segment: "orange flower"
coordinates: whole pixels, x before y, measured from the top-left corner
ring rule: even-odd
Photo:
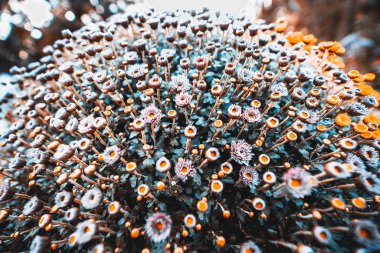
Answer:
[[[333,45],[329,48],[328,49],[329,52],[334,53],[340,48],[342,47],[341,43],[336,41],[335,41],[331,44]]]
[[[344,113],[339,113],[336,117],[334,121],[336,125],[340,127],[344,127],[350,125],[352,121],[351,120],[350,116],[348,114]]]
[[[380,118],[379,118],[373,114],[368,114],[370,115],[366,115],[363,119],[364,123],[368,124],[370,123],[374,123],[379,125],[380,123]]]
[[[363,133],[368,131],[368,127],[365,124],[361,123],[357,123],[359,124],[356,124],[353,126],[353,130],[357,133]]]
[[[343,47],[338,48],[335,52],[335,53],[339,55],[343,55],[346,51],[347,50]]]
[[[338,105],[341,101],[341,99],[336,95],[331,95],[326,98],[326,102],[331,105]]]
[[[287,38],[288,42],[290,42],[292,44],[296,44],[303,41],[303,38],[304,36],[302,32],[289,32],[286,38]]]
[[[305,35],[303,38],[303,42],[307,44],[311,45],[315,44],[318,40],[313,34],[307,34],[309,35]]]
[[[288,24],[287,20],[284,18],[280,18],[276,21],[275,28],[276,32],[280,32],[278,33],[284,32],[286,31]]]
[[[374,139],[376,139],[380,138],[380,129],[378,129],[372,132],[372,138]]]
[[[364,74],[365,81],[369,81],[370,82],[375,80],[376,76],[374,73],[368,73]]]
[[[380,93],[371,87],[371,86],[364,83],[360,83],[358,86],[358,87],[361,91],[361,95],[365,96],[370,95],[374,97],[378,97],[380,94]],[[380,100],[379,98],[378,101]]]
[[[338,56],[334,54],[329,54],[327,58],[328,62],[332,63],[337,66],[337,67],[342,69],[345,68],[345,65],[341,57]]]

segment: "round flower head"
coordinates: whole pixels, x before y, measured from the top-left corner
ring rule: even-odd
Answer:
[[[196,223],[196,218],[195,216],[191,214],[187,214],[184,218],[184,223],[186,227],[191,228],[195,227]]]
[[[367,165],[374,168],[379,168],[380,164],[379,160],[379,154],[374,147],[368,146],[369,145],[365,145],[360,148],[360,154],[361,156],[364,160]]]
[[[95,118],[91,115],[81,120],[78,126],[78,131],[83,134],[93,133],[96,129],[95,122]]]
[[[272,184],[276,182],[277,180],[277,179],[276,175],[272,172],[268,171],[269,172],[265,172],[263,175],[263,178],[264,182],[269,183],[267,184]]]
[[[149,239],[155,243],[159,243],[164,241],[169,237],[171,230],[172,225],[172,221],[170,217],[166,214],[162,213],[153,213],[147,220],[145,226],[145,232]]]
[[[93,239],[97,232],[97,227],[95,223],[92,221],[88,220],[83,222],[82,222],[77,225],[76,230],[75,232],[78,237],[77,242],[79,244],[84,244],[88,242]]]
[[[252,150],[252,146],[249,144],[244,140],[235,140],[233,141],[232,141],[230,150],[231,154],[231,158],[232,158],[237,162],[240,164],[248,164],[252,159],[253,155]]]
[[[264,210],[266,208],[266,204],[264,200],[260,198],[256,198],[252,201],[252,205],[255,210],[260,211]]]
[[[380,194],[380,180],[376,175],[366,171],[362,171],[357,179],[359,185],[361,186],[367,191],[374,194]]]
[[[146,184],[143,184],[139,185],[137,189],[137,193],[141,196],[147,196],[150,191],[150,189],[148,185]]]
[[[247,123],[252,123],[257,122],[261,120],[261,114],[258,109],[251,107],[244,110],[243,117]]]
[[[0,186],[0,202],[8,200],[12,198],[14,193],[13,189],[10,184],[9,181],[3,181],[1,185]]]
[[[162,55],[160,56],[163,56],[170,60],[174,58],[176,51],[172,49],[163,49],[160,54]]]
[[[250,71],[246,69],[241,69],[238,73],[238,78],[241,83],[246,84],[251,83],[253,80],[254,76],[254,72]]]
[[[166,172],[171,169],[171,164],[169,160],[165,157],[161,157],[161,158],[157,160],[156,165],[156,170],[162,173]]]
[[[78,208],[74,207],[69,209],[65,212],[64,216],[64,220],[65,220],[69,222],[74,221],[78,218],[80,214],[80,210]]]
[[[49,214],[45,214],[41,216],[39,220],[38,225],[40,228],[44,228],[51,222],[52,218],[53,217]]]
[[[214,147],[207,149],[205,153],[205,158],[206,156],[207,161],[212,162],[214,162],[218,160],[220,156],[219,150],[216,148],[212,148]]]
[[[132,124],[135,131],[142,131],[146,126],[146,121],[144,119],[140,118],[136,118],[136,120],[135,118]]]
[[[332,235],[329,230],[320,226],[315,226],[312,230],[313,237],[320,243],[324,245],[327,245],[331,243],[332,239]]]
[[[354,154],[350,153],[349,153],[346,158],[345,162],[349,164],[353,167],[354,171],[355,172],[359,173],[366,170],[366,166],[363,160],[358,156]]]
[[[55,153],[54,154],[54,158],[58,160],[66,161],[67,160],[74,155],[75,151],[70,145],[60,144],[57,149]]]
[[[182,159],[176,164],[175,168],[175,172],[178,178],[184,182],[186,182],[189,178],[193,177],[196,171],[192,164],[192,163],[190,160]]]
[[[296,132],[297,133],[302,133],[306,131],[307,129],[307,124],[306,124],[299,120],[295,121],[292,125],[292,130]]]
[[[46,252],[50,242],[49,237],[46,237],[38,235],[36,236],[35,236],[31,244],[30,245],[30,249],[29,247],[30,253],[37,253]]]
[[[259,253],[263,252],[261,250],[253,241],[250,240],[244,243],[240,246],[240,253]]]
[[[128,62],[129,63],[134,64],[135,62],[138,58],[138,54],[134,51],[128,51],[130,52],[126,52],[124,55],[124,60]]]
[[[338,143],[340,148],[342,148],[344,150],[352,150],[356,149],[358,145],[356,141],[350,138],[345,138],[341,139]]]
[[[186,138],[192,139],[196,137],[197,131],[196,127],[194,126],[187,126],[184,130],[184,134]]]
[[[349,106],[348,113],[353,116],[361,116],[368,115],[369,113],[369,109],[364,105],[358,102],[354,102]]]
[[[231,163],[227,162],[223,163],[222,163],[220,167],[222,172],[226,175],[228,175],[232,173],[233,169],[233,167]]]
[[[113,215],[119,213],[121,209],[121,205],[120,202],[116,201],[111,202],[108,206],[108,211],[110,215]]]
[[[380,236],[377,225],[371,221],[369,220],[361,220],[359,221],[354,221],[351,225],[351,231],[353,235],[356,242],[362,245],[370,250],[380,250]]]
[[[79,122],[77,118],[73,117],[74,118],[71,118],[68,122],[65,127],[65,131],[66,130],[69,132],[73,132],[77,130],[78,130],[79,124]]]
[[[169,83],[170,89],[176,92],[177,93],[184,91],[186,91],[190,89],[191,88],[191,84],[189,82],[188,78],[182,75],[178,75],[180,76],[173,76],[172,75],[171,80]]]
[[[71,201],[73,197],[71,193],[66,191],[62,191],[62,192],[57,193],[55,197],[55,205],[60,208],[66,207]]]
[[[161,110],[160,110],[153,105],[150,105],[142,110],[141,113],[142,116],[145,121],[152,124],[159,124],[161,120],[162,116],[162,114]]]
[[[144,77],[145,75],[145,66],[142,64],[136,64],[129,66],[129,67],[127,71],[128,76],[129,76],[135,79],[140,79]]]
[[[94,247],[92,248],[90,252],[93,253],[104,253],[108,252],[105,246],[103,245],[105,244],[100,243],[98,244]]]
[[[336,178],[347,178],[351,176],[350,170],[349,172],[347,169],[347,167],[342,164],[338,162],[329,162],[324,165],[324,168],[327,174]]]
[[[311,175],[303,169],[301,168],[291,168],[283,175],[283,179],[286,185],[286,188],[291,195],[296,198],[301,198],[303,197],[311,194],[312,186],[313,188]]]
[[[279,83],[277,84],[275,84],[271,86],[271,91],[273,92],[277,92],[281,95],[279,96],[285,97],[289,94],[288,91],[288,90],[283,84]]]
[[[23,215],[27,216],[38,211],[43,207],[43,203],[35,196],[34,196],[25,204],[23,209],[22,212]]]
[[[300,253],[315,253],[315,251],[313,250],[314,249],[306,245],[300,244],[298,245],[297,246],[297,251],[295,252]]]
[[[259,182],[259,176],[257,172],[253,167],[248,166],[244,166],[240,169],[239,174],[239,179],[246,185],[254,189]]]
[[[155,73],[151,79],[149,79],[149,84],[152,88],[157,89],[161,87],[162,82],[162,78],[161,78],[156,74]]]
[[[69,236],[68,241],[67,243],[70,248],[71,248],[77,245],[78,243],[78,237],[77,233],[73,233]]]
[[[180,107],[180,108],[184,108],[188,106],[190,104],[192,97],[188,92],[183,91],[175,95],[175,101],[176,105]]]
[[[233,104],[229,106],[228,111],[228,117],[232,119],[237,119],[241,116],[242,112],[242,110],[240,106],[235,104]]]
[[[211,186],[210,187],[212,192],[217,193],[218,193],[222,192],[224,187],[223,183],[219,180],[214,180],[211,182]]]
[[[81,199],[82,206],[86,209],[91,210],[89,209],[93,209],[99,206],[103,201],[103,192],[98,188],[96,187],[89,190],[85,193]]]
[[[380,151],[380,138],[376,139],[372,142],[373,147],[378,151]]]
[[[104,150],[103,155],[104,162],[108,164],[112,165],[116,163],[120,160],[121,156],[121,152],[120,148],[115,145],[108,147]]]

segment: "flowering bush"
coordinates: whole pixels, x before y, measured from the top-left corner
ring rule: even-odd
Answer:
[[[20,91],[13,100],[14,109],[8,117],[12,123],[2,136],[1,149],[2,172],[0,222],[2,251],[31,251],[152,252],[343,252],[380,250],[380,237],[378,228],[380,200],[379,159],[380,138],[379,119],[370,112],[379,104],[379,94],[365,83],[374,79],[372,74],[362,74],[354,70],[344,73],[339,55],[345,52],[338,42],[320,42],[317,46],[315,36],[294,32],[286,33],[287,21],[280,18],[274,23],[211,14],[204,10],[200,12],[157,13],[150,11],[143,14],[127,13],[116,15],[109,20],[73,32],[63,31],[63,39],[45,49],[46,56],[26,68],[13,67],[11,72]]]

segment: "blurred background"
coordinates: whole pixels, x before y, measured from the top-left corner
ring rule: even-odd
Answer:
[[[6,74],[12,65],[25,65],[40,58],[42,54],[43,47],[62,37],[60,31],[67,28],[74,30],[86,24],[108,18],[112,14],[131,8],[138,8],[142,6],[153,7],[159,11],[181,9],[200,9],[207,6],[212,11],[217,10],[237,16],[243,12],[253,19],[260,18],[273,22],[277,17],[286,16],[290,25],[289,30],[297,30],[307,33],[312,33],[320,40],[340,40],[347,51],[345,55],[346,69],[357,69],[362,73],[373,72],[380,76],[380,0],[236,0],[230,1],[224,0],[121,0],[3,0],[0,3],[0,74],[2,83],[6,82],[7,78]],[[380,90],[380,81],[378,77],[374,87]]]

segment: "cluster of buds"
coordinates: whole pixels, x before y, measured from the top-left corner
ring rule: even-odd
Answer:
[[[380,236],[377,225],[380,207],[379,151],[380,147],[380,119],[370,112],[379,105],[379,94],[366,83],[374,79],[373,73],[362,74],[354,70],[345,73],[339,56],[345,49],[337,42],[320,42],[312,35],[286,31],[288,22],[282,18],[273,23],[214,14],[205,9],[201,11],[123,13],[74,32],[62,31],[63,38],[45,49],[46,57],[25,67],[15,67],[10,70],[19,91],[12,101],[15,109],[6,116],[12,123],[1,137],[0,236],[0,251],[31,251],[150,252],[339,252],[380,250]]]

